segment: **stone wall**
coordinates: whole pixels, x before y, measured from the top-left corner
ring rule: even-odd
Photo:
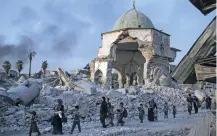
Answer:
[[[110,48],[111,48],[113,42],[117,40],[118,36],[124,31],[115,31],[117,32],[108,33],[104,33],[102,36],[102,46],[103,47],[99,48],[98,56],[100,57],[104,56],[108,56],[110,52]],[[153,39],[151,33],[151,29],[131,29],[133,30],[128,30],[129,35],[133,37],[137,37],[138,39],[143,41],[147,41],[151,42]]]
[[[169,59],[174,59],[176,55],[176,52],[172,51],[170,47],[170,36],[166,34],[156,30],[152,29],[130,29],[126,30],[123,30],[112,32],[102,34],[102,46],[99,50],[98,54],[98,58],[110,57],[111,66],[108,66],[108,60],[104,62],[100,61],[99,60],[95,61],[93,73],[98,70],[102,71],[104,84],[108,84],[109,81],[108,78],[111,73],[109,69],[114,68],[120,72],[121,78],[119,78],[121,84],[125,84],[133,72],[137,74],[139,79],[139,83],[142,84],[144,79],[146,83],[151,83],[159,85],[163,84],[169,86],[170,86],[171,78],[168,70],[169,64]],[[128,79],[126,78],[128,74]]]

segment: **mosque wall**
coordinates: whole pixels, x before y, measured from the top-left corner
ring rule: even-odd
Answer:
[[[103,56],[108,56],[110,52],[110,48],[112,44],[118,37],[123,31],[115,31],[117,32],[108,33],[104,33],[102,36],[102,46],[103,47],[99,48],[98,56],[100,57]]]
[[[143,64],[145,63],[145,59],[141,53],[140,51],[135,52],[131,52],[122,50],[117,50],[117,61],[121,64],[126,64],[130,62],[132,60],[139,64]]]
[[[153,41],[154,49],[154,55],[158,55],[164,57],[171,57],[170,42],[170,36],[160,32],[156,30],[152,30]]]
[[[137,73],[140,85],[145,79],[145,83],[164,84],[160,81],[165,81],[169,86],[170,82],[168,68],[169,62],[167,57],[174,58],[174,52],[170,48],[170,36],[156,30],[150,29],[127,29],[128,33],[130,37],[134,37],[138,39],[139,48],[137,49],[140,51],[134,52],[124,51],[123,45],[119,50],[117,46],[116,54],[116,58],[113,66],[107,66],[110,64],[107,62],[102,62],[96,61],[94,67],[95,65],[95,73],[99,69],[102,73],[102,79],[105,85],[105,86],[109,86],[110,76],[111,72],[108,72],[110,67],[119,68],[122,76],[124,77],[128,74]],[[102,46],[99,50],[98,55],[101,58],[110,55],[110,50],[112,43],[116,41],[122,33],[124,31],[116,31],[118,32],[104,33],[102,36]],[[162,78],[162,80],[159,79]],[[136,44],[132,45],[133,46]],[[126,81],[127,83],[127,78]]]
[[[171,49],[170,48],[170,53],[168,54],[169,58],[172,58],[173,62],[176,57],[176,51]]]
[[[128,30],[130,36],[135,37],[137,37],[139,40],[151,42],[153,40],[152,37],[151,33],[151,29],[130,29],[132,30]]]
[[[121,76],[131,75],[132,73],[136,73],[138,76],[139,85],[140,84],[141,84],[143,80],[143,74],[144,64],[146,61],[144,57],[143,56],[140,51],[135,52],[131,52],[122,50],[119,50],[117,53],[117,60],[116,64],[120,65],[122,68],[121,74],[122,73],[123,75]]]
[[[104,56],[108,56],[110,52],[110,48],[112,44],[118,37],[123,31],[115,31],[117,32],[108,33],[104,33],[102,36],[102,46],[103,47],[99,48],[98,55],[100,57]],[[150,42],[153,40],[152,35],[152,30],[150,29],[130,29],[132,30],[128,30],[129,34],[131,37],[135,37],[139,39],[140,40]]]

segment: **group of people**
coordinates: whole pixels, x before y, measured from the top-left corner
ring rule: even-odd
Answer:
[[[168,119],[168,117],[169,107],[167,102],[165,102],[164,105],[164,118],[167,119]],[[176,107],[175,105],[174,105],[172,105],[172,110],[173,118],[176,118],[176,112],[177,114]]]
[[[148,115],[148,120],[151,121],[158,121],[158,109],[157,105],[154,100],[153,98],[150,102],[149,100]],[[165,101],[163,110],[164,114],[164,118],[167,119],[168,119],[169,107],[168,103],[166,102]],[[174,105],[172,105],[172,112],[174,119],[176,116],[176,112],[177,114],[176,110],[176,106]]]
[[[193,107],[194,107],[195,114],[197,114],[198,113],[198,109],[200,106],[198,98],[195,96],[192,97],[190,93],[187,98],[188,105],[188,109],[189,115],[191,115]],[[211,96],[206,96],[206,98],[204,98],[206,105],[206,109],[210,109],[211,111],[211,107],[212,99],[209,97]]]
[[[63,103],[61,99],[58,99],[57,101],[57,105],[54,106],[54,115],[50,118],[51,124],[53,127],[52,134],[63,134],[62,125],[62,124],[67,122],[67,119],[64,113],[64,107]],[[75,108],[72,113],[73,117],[72,116],[73,121],[72,128],[70,133],[72,134],[76,126],[78,126],[79,132],[81,132],[80,122],[80,118],[84,118],[79,114],[79,106],[75,106]],[[41,134],[38,128],[37,123],[38,120],[36,116],[36,112],[34,111],[32,112],[31,123],[29,132],[29,136],[31,136],[32,132],[37,132],[39,136]]]
[[[122,120],[127,117],[127,111],[122,102],[120,103],[119,108],[115,111],[114,112],[114,107],[115,106],[111,105],[110,100],[111,99],[107,98],[107,102],[105,97],[102,97],[102,100],[100,108],[100,121],[102,125],[103,128],[105,128],[110,125],[113,126],[114,126],[114,121],[113,123],[114,119],[116,113],[117,117],[117,125],[120,125],[122,126],[126,123]],[[106,124],[106,119],[110,120],[109,121],[109,124]]]
[[[118,108],[114,112],[114,106],[111,105],[110,100],[111,99],[107,98],[107,102],[105,97],[102,97],[102,100],[100,110],[100,120],[103,128],[105,128],[110,125],[113,126],[114,124],[113,122],[115,114],[116,114],[117,120],[117,125],[120,125],[122,126],[126,123],[122,120],[127,117],[128,114],[127,111],[122,102],[120,104]],[[156,103],[153,98],[150,102],[149,100],[148,110],[148,114],[147,114],[149,122],[150,121],[157,121],[158,119],[158,108]],[[144,123],[143,122],[145,115],[145,108],[143,104],[140,104],[139,108],[138,106],[139,116],[140,123]],[[167,102],[165,102],[164,107],[164,117],[167,118],[168,118],[168,115],[169,107]],[[174,104],[172,107],[172,112],[174,119],[176,116],[176,107]],[[106,124],[105,122],[107,118],[109,120],[109,124]]]
[[[195,113],[196,115],[198,113],[199,103],[199,101],[197,97],[196,96],[192,97],[190,93],[187,98],[187,103],[188,101],[187,107],[188,105],[188,111],[189,115],[191,115],[193,107],[194,107]]]
[[[101,103],[96,103],[101,105],[100,106],[100,121],[101,123],[103,128],[105,128],[110,125],[114,127],[114,122],[115,116],[116,114],[117,120],[117,126],[119,125],[123,126],[125,124],[124,120],[128,115],[127,109],[125,108],[123,103],[121,102],[116,110],[114,112],[114,106],[110,103],[110,99],[108,98],[102,97],[102,99]],[[57,99],[58,104],[54,107],[54,114],[50,120],[53,127],[53,128],[52,134],[63,134],[62,127],[62,123],[63,123],[67,122],[67,118],[65,116],[64,111],[64,107],[63,103],[61,99]],[[156,103],[153,98],[148,104],[148,112],[147,116],[149,121],[157,121],[158,119],[158,108]],[[72,134],[76,126],[78,126],[79,133],[80,131],[81,133],[80,119],[86,117],[82,117],[79,112],[79,106],[75,106],[75,108],[72,113],[73,117],[73,121],[72,128],[70,133]],[[193,104],[195,112],[196,113],[198,113],[199,101],[197,97],[192,97],[190,93],[187,98],[188,106],[188,111],[191,116],[192,106]],[[34,110],[32,113],[31,123],[29,132],[29,136],[31,136],[32,131],[33,132],[37,132],[39,136],[41,134],[39,130],[36,121],[37,123],[36,113]],[[138,108],[140,124],[141,122],[142,124],[145,116],[145,109],[143,104],[139,104],[141,105]],[[163,110],[164,112],[164,118],[168,120],[168,116],[169,108],[167,101],[166,103],[165,101]],[[211,99],[212,98],[208,97],[205,99],[206,103],[206,108],[209,109],[211,108]],[[174,119],[176,116],[176,106],[172,104],[172,112]],[[106,120],[108,120],[108,124],[106,124]]]

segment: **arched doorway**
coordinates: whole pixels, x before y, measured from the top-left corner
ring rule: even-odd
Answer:
[[[94,81],[97,85],[98,84],[102,85],[103,81],[102,79],[103,75],[101,71],[99,70],[97,70],[94,75]]]

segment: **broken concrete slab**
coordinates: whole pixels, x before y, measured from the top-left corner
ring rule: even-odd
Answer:
[[[161,86],[170,86],[171,85],[171,81],[170,77],[167,77],[167,76],[163,74],[163,75],[160,76],[159,81]]]
[[[66,85],[71,89],[74,89],[75,86],[73,85],[71,81],[65,74],[61,68],[57,68],[58,76],[59,74],[60,78],[64,83]]]
[[[9,95],[9,97],[15,101],[18,97],[22,101],[24,105],[27,105],[38,96],[41,89],[42,88],[38,81],[30,79],[31,80],[27,80],[20,85],[16,87],[13,87],[7,91]]]
[[[129,94],[134,94],[135,95],[139,93],[141,91],[139,86],[129,86],[131,87],[127,88]]]
[[[197,89],[194,93],[194,95],[200,100],[198,101],[203,101],[203,98],[206,97],[204,93],[198,90]]]
[[[120,89],[115,89],[109,90],[106,94],[107,96],[112,97],[116,97],[123,96],[127,94],[127,90],[124,88]]]
[[[22,76],[18,79],[17,83],[22,83],[26,81],[26,78],[23,76]]]
[[[88,81],[82,80],[78,80],[73,82],[76,86],[82,87],[82,89],[80,88],[75,87],[75,90],[80,90],[85,93],[91,95],[98,93],[97,92],[95,84],[92,83]]]

